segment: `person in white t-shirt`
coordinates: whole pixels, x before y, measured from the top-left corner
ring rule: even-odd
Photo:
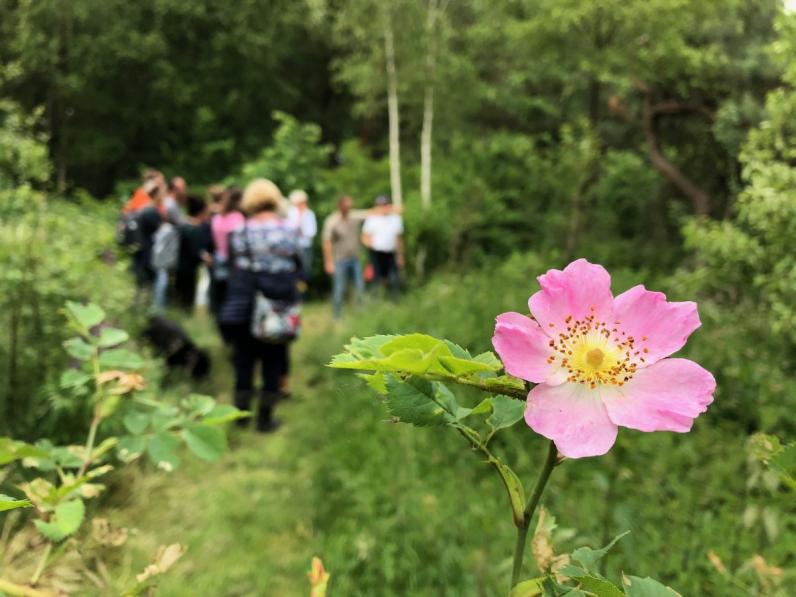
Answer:
[[[376,285],[386,283],[393,298],[397,296],[400,282],[399,271],[404,265],[403,222],[401,216],[393,212],[390,199],[385,196],[378,196],[375,202],[374,214],[366,219],[363,227],[362,242],[369,250],[371,263],[373,270],[373,281]]]
[[[302,251],[302,260],[305,273],[309,275],[311,270],[312,256],[312,247],[313,241],[318,231],[317,221],[314,212],[308,207],[308,196],[306,192],[302,190],[295,190],[290,193],[289,197],[290,205],[287,218],[288,224],[296,228],[299,233],[299,241]]]

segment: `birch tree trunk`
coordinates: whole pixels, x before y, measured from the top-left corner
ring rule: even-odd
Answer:
[[[425,88],[423,118],[421,133],[421,196],[422,206],[424,210],[430,209],[432,201],[431,177],[432,169],[432,138],[434,107],[434,90],[436,62],[436,50],[435,25],[438,8],[438,0],[429,0],[427,19],[428,48],[426,58],[426,84]]]
[[[395,53],[391,11],[388,7],[385,14],[384,27],[385,58],[387,75],[389,133],[389,149],[390,171],[392,202],[398,207],[402,206],[402,195],[400,165],[400,128],[398,98],[398,86],[395,59]]]

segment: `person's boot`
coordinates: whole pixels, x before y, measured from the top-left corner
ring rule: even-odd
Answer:
[[[264,433],[275,431],[280,426],[280,422],[272,416],[276,403],[280,400],[281,396],[279,392],[263,391],[261,396],[257,420],[257,430]]]
[[[234,397],[234,404],[237,409],[244,411],[251,411],[251,406],[253,391],[251,390],[236,390]],[[244,428],[249,426],[249,417],[237,419],[235,420],[236,426]]]

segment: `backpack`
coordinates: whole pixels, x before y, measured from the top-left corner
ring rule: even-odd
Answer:
[[[180,237],[177,228],[172,224],[165,222],[158,229],[153,238],[150,266],[155,270],[174,270],[177,264],[179,253]]]
[[[119,245],[125,247],[137,248],[142,246],[143,242],[143,237],[136,213],[122,213],[117,221],[116,230],[116,240]]]

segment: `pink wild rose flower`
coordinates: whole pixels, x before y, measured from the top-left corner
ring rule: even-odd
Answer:
[[[657,431],[689,432],[694,420],[712,401],[716,383],[712,374],[691,360],[667,357],[681,348],[700,323],[695,302],[668,302],[663,293],[648,291],[640,284],[616,297],[612,296],[610,275],[603,267],[579,258],[561,271],[554,269],[537,278],[542,289],[529,298],[530,317],[514,312],[503,313],[497,317],[493,344],[509,374],[537,384],[528,394],[525,420],[534,431],[552,440],[563,455],[574,458],[602,455],[614,445],[619,425],[646,432]]]

